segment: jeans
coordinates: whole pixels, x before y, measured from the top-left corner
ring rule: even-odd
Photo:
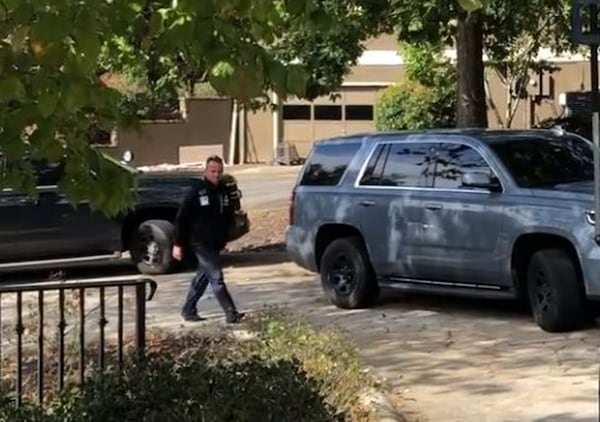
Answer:
[[[226,315],[231,316],[237,312],[235,305],[223,280],[223,273],[219,259],[219,252],[214,250],[209,249],[201,245],[196,244],[191,246],[197,258],[198,264],[198,269],[196,274],[192,279],[182,310],[183,317],[197,314],[197,303],[206,291],[208,284],[210,284],[215,297]]]

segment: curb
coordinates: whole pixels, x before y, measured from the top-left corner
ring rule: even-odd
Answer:
[[[406,418],[401,414],[399,412],[394,405],[391,400],[382,390],[372,389],[362,395],[361,399],[363,403],[371,412],[375,420],[379,422],[407,422]]]

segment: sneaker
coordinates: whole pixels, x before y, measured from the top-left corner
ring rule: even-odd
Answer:
[[[236,311],[231,313],[227,314],[226,318],[226,322],[229,324],[235,324],[241,322],[244,318],[245,317],[245,313],[241,313]]]
[[[206,320],[203,318],[197,314],[192,314],[190,315],[183,315],[182,317],[184,321],[189,322],[198,322]]]

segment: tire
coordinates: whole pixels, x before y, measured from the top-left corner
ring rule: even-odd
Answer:
[[[379,289],[373,269],[362,241],[359,237],[346,237],[335,240],[328,245],[323,254],[320,265],[320,271],[322,287],[329,302],[340,308],[349,309],[362,308],[372,306],[376,301],[379,295]],[[351,278],[349,280],[340,280],[341,277]]]
[[[587,314],[584,293],[576,264],[564,249],[545,249],[534,253],[528,265],[527,276],[528,297],[535,321],[539,327],[548,332],[562,332],[576,330],[583,327],[587,320]]]
[[[169,221],[161,220],[147,220],[140,224],[133,236],[130,249],[131,256],[140,273],[148,275],[156,275],[169,273],[175,265],[175,261],[172,256],[172,252],[174,235],[174,227]]]

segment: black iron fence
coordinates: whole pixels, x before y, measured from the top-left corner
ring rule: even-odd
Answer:
[[[122,369],[124,358],[124,298],[126,289],[133,289],[135,301],[134,318],[134,345],[137,352],[143,354],[145,349],[146,321],[146,301],[152,300],[157,288],[157,283],[150,279],[129,277],[121,279],[54,282],[40,282],[4,285],[0,285],[0,327],[2,327],[5,310],[2,299],[10,294],[15,300],[14,330],[16,335],[15,363],[16,367],[15,381],[16,405],[21,406],[23,398],[23,353],[25,328],[23,310],[24,294],[37,293],[37,302],[32,305],[36,310],[36,344],[37,364],[36,394],[38,403],[43,403],[45,391],[45,364],[46,318],[45,311],[48,305],[45,301],[51,293],[56,296],[58,312],[55,318],[57,333],[57,386],[59,391],[65,387],[65,338],[67,327],[65,315],[65,292],[76,292],[79,300],[77,305],[78,331],[78,353],[77,378],[82,386],[85,380],[86,356],[86,345],[89,339],[86,338],[86,314],[85,310],[86,296],[91,290],[96,292],[98,300],[97,308],[98,316],[98,349],[97,364],[100,370],[106,369],[106,326],[108,322],[106,317],[107,291],[116,291],[116,313],[117,333],[116,350],[118,365]],[[0,328],[0,381],[3,377],[3,340],[5,335]]]

